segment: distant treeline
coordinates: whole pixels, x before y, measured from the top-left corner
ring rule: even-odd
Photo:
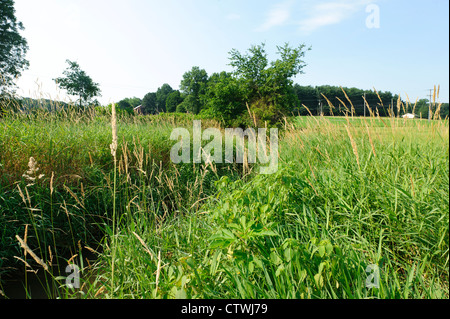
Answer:
[[[406,103],[399,99],[399,95],[394,95],[390,92],[378,92],[370,90],[365,90],[357,88],[351,88],[326,85],[311,87],[313,86],[302,86],[296,83],[293,88],[298,99],[298,104],[296,111],[301,115],[307,115],[310,113],[313,115],[342,115],[346,114],[357,116],[370,116],[372,111],[376,115],[384,116],[397,115],[398,111],[403,112],[402,105]],[[400,111],[397,107],[397,102],[400,102]]]
[[[297,83],[293,85],[293,91],[297,99],[291,109],[291,114],[296,115],[342,115],[346,114],[357,116],[370,116],[372,113],[383,117],[388,116],[396,116],[408,113],[414,113],[418,116],[424,118],[428,118],[429,106],[429,99],[421,99],[417,101],[407,101],[388,91],[365,90],[357,88],[352,88],[326,85],[318,86],[302,86]],[[119,107],[123,110],[133,111],[134,107],[142,106],[141,110],[143,114],[153,114],[163,112],[188,112],[189,108],[184,101],[186,96],[179,91],[172,89],[169,84],[165,84],[155,92],[150,92],[142,99],[136,97],[132,98],[125,98],[117,103]],[[442,103],[439,109],[439,113],[442,119],[449,115],[449,103]],[[434,113],[439,106],[437,102],[432,107]],[[201,105],[200,113],[201,112],[207,104],[206,102],[205,105]],[[367,106],[364,112],[365,101]]]
[[[320,86],[302,86],[294,83],[293,90],[297,99],[296,104],[292,106],[291,115],[320,115],[321,113],[325,116],[351,114],[355,116],[364,116],[364,95],[368,106],[365,115],[370,116],[372,112],[381,116],[400,115],[407,113],[413,113],[422,118],[428,118],[430,104],[428,99],[421,99],[417,101],[406,101],[389,92],[378,92],[353,88],[326,85]],[[135,114],[134,108],[141,106],[141,114],[174,113],[189,113],[185,97],[180,91],[172,89],[169,84],[165,84],[155,92],[149,93],[142,99],[136,97],[124,99],[116,103],[120,110],[131,114]],[[33,109],[44,109],[50,111],[56,111],[72,107],[76,108],[79,106],[66,102],[43,99],[24,98],[0,99],[0,108],[26,112]],[[449,117],[449,103],[432,103],[433,115],[437,110],[441,118]]]
[[[64,102],[60,101],[56,101],[48,99],[40,99],[26,98],[22,98],[18,101],[20,102],[20,107],[24,110],[28,109],[37,108],[45,109],[51,111],[53,111],[67,108],[69,107],[69,103]]]

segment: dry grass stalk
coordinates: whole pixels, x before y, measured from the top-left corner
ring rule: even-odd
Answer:
[[[351,142],[352,147],[354,155],[355,155],[357,162],[359,168],[360,166],[359,156],[356,144],[351,134],[349,127],[346,124],[345,127],[346,129]]]
[[[118,145],[117,129],[116,112],[116,107],[114,103],[112,106],[111,124],[112,130],[112,143],[110,144],[111,152],[112,155],[114,159],[115,162],[116,160],[116,153]]]
[[[439,104],[434,113],[433,118],[435,120],[439,119],[440,117],[440,111],[442,104],[443,103],[439,103]]]
[[[330,108],[331,117],[332,116],[334,116],[333,111],[334,106],[333,105],[329,99],[322,93],[321,94],[326,100]]]
[[[96,293],[94,296],[94,298],[96,298],[103,293],[105,293],[103,292],[107,289],[106,288],[105,286],[102,286]]]
[[[344,102],[338,97],[336,97],[339,102],[343,105],[347,113],[350,113],[350,111]]]
[[[158,261],[156,275],[156,291],[158,291],[159,278],[161,269],[161,251],[159,251],[158,254]]]
[[[380,104],[379,105],[383,107],[383,105],[384,107],[383,102],[378,92],[375,88],[376,87],[373,87],[374,91],[376,94],[380,102]]]
[[[243,176],[247,175],[246,174],[246,170],[247,172],[249,171],[248,158],[247,159],[248,155],[248,151],[246,147],[244,149],[243,167]]]
[[[153,255],[146,244],[140,236],[134,232],[132,232],[135,237],[137,238],[144,248],[144,249],[150,256],[153,261]]]
[[[255,127],[257,127],[257,123],[255,114],[254,111],[252,116],[252,113],[249,107],[247,102],[246,101],[246,105],[250,118],[252,118],[254,123]]]
[[[31,207],[31,199],[29,194],[28,189],[29,188],[25,187],[25,190],[27,197],[29,207]]]
[[[19,242],[22,248],[41,266],[45,269],[43,270],[49,271],[48,268],[48,266],[32,251],[20,236],[16,235],[16,238]]]
[[[24,237],[24,243],[27,244],[28,230],[28,226],[30,225],[26,224],[25,228]],[[25,259],[27,254],[27,253],[25,250],[24,253]]]
[[[436,101],[436,93],[437,93],[436,89],[436,85],[434,85],[433,94],[433,105],[435,105]]]
[[[63,201],[64,205],[65,206],[61,205],[59,206],[62,207],[64,210],[69,221],[70,223],[70,216],[69,216],[70,214],[67,208],[67,206],[65,200]]]
[[[90,161],[90,165],[93,166],[94,165],[92,157],[90,152],[88,152],[89,157]]]
[[[79,255],[77,254],[76,254],[72,256],[72,257],[66,262],[70,265],[74,259]]]
[[[313,169],[311,165],[309,160],[308,159],[308,164],[312,173],[313,178],[316,179],[316,177]]]
[[[82,201],[84,205],[84,203],[85,193],[83,184],[84,183],[80,182],[80,188],[82,197]]]
[[[48,262],[51,267],[52,265],[53,256],[52,251],[50,245],[49,244],[48,248],[50,259]]]
[[[305,108],[313,119],[315,120],[318,125],[319,123],[319,121],[314,117],[309,109],[306,105],[302,104],[303,108],[304,106]]]
[[[401,107],[403,103],[402,103],[400,94],[399,94],[397,102],[397,117],[401,116],[400,115],[400,113]]]
[[[440,86],[439,84],[438,86],[436,96],[437,100],[439,101]]]
[[[20,197],[21,195],[22,201],[23,201],[26,206],[27,204],[27,203],[24,195],[20,187],[20,185],[17,185],[19,191]]]
[[[64,187],[66,190],[76,201],[82,208],[85,208],[81,201],[78,198],[76,194],[71,191],[73,190],[69,190],[71,189],[65,185],[64,186]]]
[[[351,106],[351,112],[352,118],[355,111],[355,109],[351,101],[345,91],[342,87],[342,86],[340,87],[344,94],[347,100],[347,102],[348,100]]]
[[[411,103],[408,95],[405,91],[406,99],[406,109],[403,111],[405,111],[405,115],[407,113],[409,109],[409,106]]]
[[[15,256],[13,257],[20,261],[24,263],[26,268],[30,268],[30,270],[27,269],[26,271],[28,272],[32,272],[37,273],[37,269],[36,271],[32,270],[31,264],[30,266],[24,259],[23,259],[17,256]]]
[[[370,117],[372,117],[373,119],[374,115],[374,114],[369,104],[363,95],[363,99],[365,103],[365,106],[366,104],[368,110],[369,110]]]
[[[319,196],[318,192],[316,190],[310,180],[306,177],[305,177],[307,181],[312,188],[316,195],[317,196]]]
[[[50,195],[52,195],[54,190],[53,185],[54,176],[54,172],[53,171],[51,176],[50,183]]]

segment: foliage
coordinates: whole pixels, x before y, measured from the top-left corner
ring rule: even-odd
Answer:
[[[14,80],[20,76],[22,72],[28,68],[29,62],[24,58],[28,50],[28,45],[26,39],[21,36],[19,32],[24,29],[23,23],[16,20],[14,5],[14,0],[2,0],[0,3],[0,95],[11,93],[11,91],[14,87]]]
[[[166,101],[166,111],[169,112],[175,112],[177,109],[178,105],[182,103],[183,101],[183,99],[180,93],[180,91],[176,90],[175,90],[168,94]]]
[[[144,114],[157,114],[158,112],[157,102],[156,93],[152,92],[148,93],[147,93],[142,100],[142,110]]]
[[[386,116],[397,115],[400,111],[404,113],[403,109],[398,110],[397,105],[398,95],[393,96],[391,92],[378,92],[353,88],[325,85],[313,87],[311,86],[302,86],[296,83],[293,88],[298,98],[298,107],[293,111],[297,114],[302,115],[317,115],[321,114],[328,115],[343,115],[345,114],[357,116],[370,116],[372,111],[375,115]],[[366,113],[364,113],[364,94],[366,94],[366,101],[369,107],[366,107]],[[392,102],[396,105],[392,111]],[[401,101],[404,109],[405,102]]]
[[[428,119],[429,115],[430,107],[430,101],[427,99],[420,99],[413,105],[415,105],[415,109],[414,113],[418,116],[425,119]],[[449,103],[438,103],[434,102],[436,103],[431,103],[431,110],[433,115],[433,119],[436,114],[441,118],[444,119],[449,116]]]
[[[117,103],[118,108],[123,110],[127,110],[130,113],[132,113],[135,107],[136,107],[142,104],[142,100],[136,97],[132,97],[134,98],[127,98],[123,99]]]
[[[158,89],[156,93],[156,98],[157,108],[158,112],[166,112],[166,101],[169,95],[174,91],[169,84],[165,83],[159,88]]]
[[[69,95],[75,95],[79,97],[79,103],[80,107],[84,105],[85,107],[91,99],[96,96],[100,96],[100,91],[99,84],[94,82],[86,73],[86,72],[82,70],[77,62],[66,60],[69,66],[63,73],[65,77],[61,77],[54,79],[54,80],[60,88],[67,90]]]
[[[263,125],[268,119],[270,124],[275,124],[291,110],[295,107],[297,98],[294,93],[293,88],[293,82],[292,78],[301,73],[305,65],[303,58],[305,54],[305,45],[303,44],[295,48],[291,48],[287,43],[283,46],[277,46],[277,52],[280,56],[280,58],[269,63],[264,44],[251,47],[245,55],[234,49],[230,52],[230,65],[235,68],[234,75],[241,80],[243,87],[245,99],[250,106],[250,111],[257,125]]]
[[[183,78],[180,84],[180,90],[185,96],[183,103],[186,110],[193,114],[198,114],[205,102],[202,99],[206,91],[208,77],[207,73],[204,69],[200,69],[198,66],[194,66],[191,70],[183,74]]]
[[[207,91],[205,97],[207,103],[203,111],[201,112],[210,114],[214,118],[220,121],[225,125],[238,126],[243,123],[237,123],[237,115],[242,114],[246,108],[245,106],[244,93],[241,84],[231,73],[222,72],[220,73],[213,73],[209,79]]]

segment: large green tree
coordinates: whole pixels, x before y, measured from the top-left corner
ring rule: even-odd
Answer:
[[[241,84],[231,73],[225,72],[213,73],[209,79],[206,95],[207,104],[204,113],[208,114],[220,121],[225,125],[238,126],[246,123],[239,123],[240,115],[246,112],[246,108],[244,94]]]
[[[170,93],[172,93],[174,91],[170,85],[166,83],[159,88],[158,89],[156,93],[157,104],[157,108],[159,112],[165,112],[166,110],[166,101]]]
[[[15,18],[14,0],[0,0],[0,95],[12,92],[15,86],[14,79],[20,76],[22,72],[28,68],[29,63],[25,58],[28,47],[26,39],[21,36],[19,32],[20,30],[24,30],[24,25]]]
[[[181,92],[186,96],[183,102],[185,109],[191,113],[198,114],[204,104],[204,97],[206,90],[208,79],[208,74],[204,69],[200,69],[198,66],[194,66],[191,70],[185,73],[181,82],[180,87]]]
[[[298,103],[298,100],[293,88],[293,78],[297,75],[303,73],[303,69],[306,65],[303,60],[306,50],[305,45],[301,44],[296,48],[291,48],[287,43],[283,46],[277,46],[277,52],[280,58],[269,63],[264,43],[260,45],[252,46],[246,54],[241,54],[238,50],[234,49],[230,51],[230,65],[235,69],[234,74],[242,83],[246,98],[255,121],[260,125],[267,121],[273,124],[279,120],[284,115],[295,108]]]
[[[183,99],[180,93],[180,91],[176,90],[175,90],[168,95],[166,101],[166,111],[169,112],[176,112],[177,108],[177,106],[181,104],[183,101]]]
[[[142,110],[144,114],[156,114],[158,113],[157,102],[157,97],[155,92],[150,92],[146,94],[142,100]]]
[[[77,62],[66,60],[69,66],[63,73],[65,77],[61,77],[54,79],[54,80],[61,89],[65,89],[71,95],[78,96],[79,100],[80,107],[87,104],[92,98],[96,96],[100,96],[100,91],[99,84],[94,82],[86,73],[86,72],[82,70]]]

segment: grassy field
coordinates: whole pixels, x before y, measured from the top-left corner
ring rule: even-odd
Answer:
[[[174,164],[170,162],[171,130],[177,127],[192,129],[193,117],[184,114],[134,117],[119,116],[117,120],[118,147],[115,161],[110,148],[112,138],[110,114],[97,114],[92,110],[83,114],[42,112],[8,116],[0,120],[0,279],[22,272],[26,289],[30,269],[45,274],[43,282],[49,297],[74,298],[449,298],[449,121],[404,120],[399,118],[298,117],[289,119],[280,134],[279,145],[280,153],[278,173],[259,176],[255,165],[229,164]],[[81,267],[81,290],[65,287],[62,268],[68,261]],[[366,287],[371,271],[375,264],[380,273],[377,287]],[[221,127],[213,121],[202,120],[202,127]],[[96,257],[94,261],[85,259],[88,252]]]

